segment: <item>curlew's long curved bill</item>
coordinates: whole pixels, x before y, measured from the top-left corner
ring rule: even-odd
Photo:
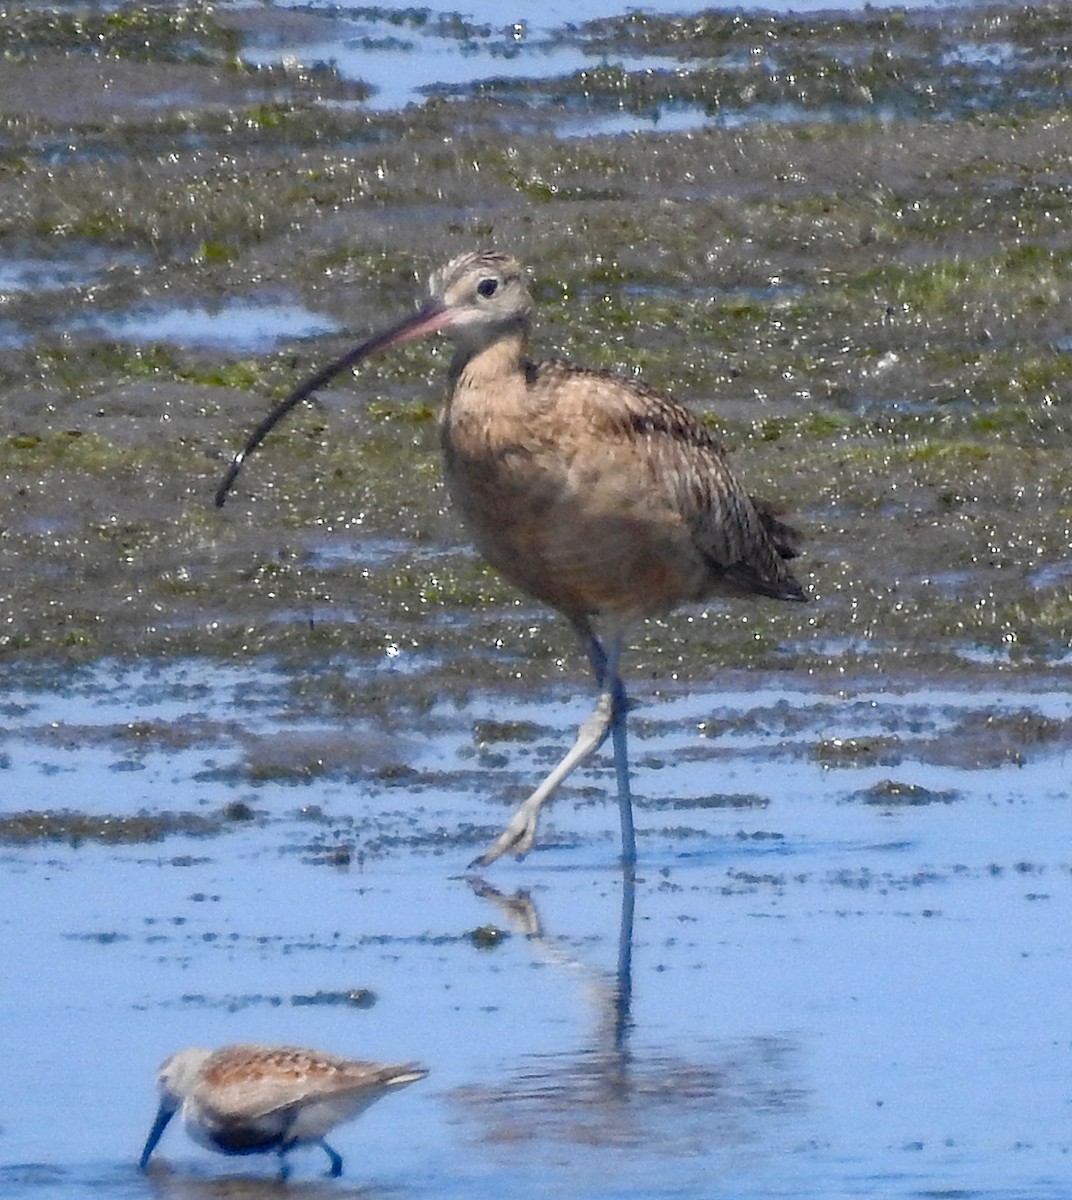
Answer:
[[[437,304],[429,304],[407,319],[360,344],[301,384],[273,409],[257,426],[250,435],[241,450],[237,452],[215,494],[215,507],[222,507],[247,457],[297,404],[306,399],[342,372],[376,353],[397,345],[441,331],[449,326],[453,318],[452,311]]]
[[[176,1110],[173,1106],[163,1102],[159,1108],[139,1160],[139,1170],[146,1171],[151,1154]]]

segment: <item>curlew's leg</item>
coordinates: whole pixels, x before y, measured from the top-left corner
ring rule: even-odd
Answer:
[[[621,832],[622,860],[627,865],[636,861],[635,838],[628,761],[627,738],[628,701],[618,668],[623,642],[623,633],[618,629],[611,638],[612,653],[609,659],[603,646],[586,623],[578,623],[576,627],[585,645],[597,682],[603,691],[611,690],[614,699],[611,732],[616,772]],[[608,680],[608,670],[613,670],[613,677]]]
[[[619,933],[618,958],[615,993],[614,1047],[619,1052],[625,1051],[631,1026],[632,974],[632,961],[636,876],[634,863],[622,861],[622,900]]]
[[[486,852],[473,861],[470,867],[485,866],[509,852],[521,859],[533,846],[541,807],[563,780],[601,746],[609,734],[613,734],[623,841],[623,857],[627,862],[636,859],[626,753],[625,728],[627,706],[624,688],[618,673],[618,662],[622,647],[622,634],[617,631],[608,639],[608,646],[602,645],[585,622],[576,622],[576,628],[585,640],[587,652],[600,688],[600,693],[594,712],[581,724],[574,744],[566,755],[519,807],[502,833]]]
[[[329,1175],[334,1178],[341,1176],[343,1169],[343,1158],[321,1138],[317,1142],[328,1156],[331,1164]]]
[[[622,863],[630,866],[636,862],[636,848],[628,761],[627,738],[627,705],[620,677],[615,676],[622,702],[615,704],[611,730],[616,772],[621,832]]]

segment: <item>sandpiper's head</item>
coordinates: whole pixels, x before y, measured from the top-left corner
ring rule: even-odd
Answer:
[[[450,317],[442,330],[457,339],[481,341],[495,336],[504,329],[524,325],[532,309],[532,301],[527,287],[524,268],[516,259],[494,251],[479,251],[459,256],[433,273],[429,281],[430,305],[440,309]]]
[[[167,1105],[173,1110],[179,1107],[191,1093],[198,1082],[203,1066],[213,1052],[207,1049],[196,1047],[191,1047],[172,1054],[162,1063],[157,1074],[157,1085],[162,1104]]]
[[[155,1147],[171,1119],[195,1088],[202,1068],[212,1052],[206,1049],[192,1047],[173,1054],[162,1063],[157,1074],[157,1086],[159,1094],[159,1107],[139,1161],[140,1170],[145,1170]]]

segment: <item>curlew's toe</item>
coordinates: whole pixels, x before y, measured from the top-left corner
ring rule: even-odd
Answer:
[[[523,859],[533,848],[537,831],[538,811],[528,811],[523,805],[516,813],[500,835],[485,852],[469,863],[469,869],[488,866],[505,855],[512,854],[519,860]]]

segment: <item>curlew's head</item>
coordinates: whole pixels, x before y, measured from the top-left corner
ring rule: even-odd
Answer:
[[[512,332],[524,333],[532,306],[522,266],[517,260],[494,251],[479,251],[459,256],[432,274],[429,283],[429,298],[413,315],[362,343],[306,381],[276,406],[251,434],[242,449],[237,453],[215,495],[216,507],[222,506],[246,458],[289,411],[339,374],[374,354],[442,331],[455,340],[461,353],[469,355]]]
[[[441,329],[456,340],[470,345],[489,342],[511,328],[524,328],[532,308],[532,301],[526,285],[524,269],[517,260],[494,251],[480,251],[459,256],[432,274],[429,283],[430,300],[428,306],[441,312],[447,320]]]

